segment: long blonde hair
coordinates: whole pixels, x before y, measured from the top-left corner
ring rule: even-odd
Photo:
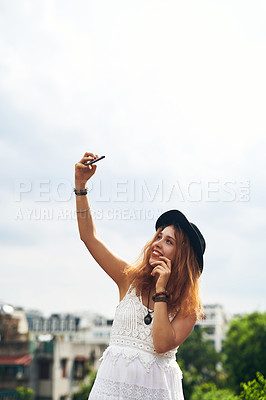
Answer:
[[[174,262],[172,263],[171,274],[167,285],[167,289],[170,295],[168,306],[168,312],[172,314],[178,314],[184,317],[191,315],[195,316],[200,320],[203,316],[203,309],[200,296],[199,283],[200,272],[197,259],[188,237],[180,227],[175,225],[176,250]],[[136,295],[148,295],[150,288],[154,287],[154,279],[151,275],[151,268],[149,261],[152,251],[152,245],[160,233],[166,226],[159,228],[152,240],[147,243],[143,249],[139,258],[133,265],[128,266],[125,273],[129,278],[133,286],[136,290]]]

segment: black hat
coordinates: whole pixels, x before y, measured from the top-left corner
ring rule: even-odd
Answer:
[[[199,264],[200,271],[202,272],[203,268],[203,255],[205,250],[206,244],[204,238],[199,230],[195,224],[189,222],[183,213],[177,210],[171,210],[162,214],[158,219],[155,226],[156,230],[162,226],[177,225],[181,227],[187,235],[194,250]]]

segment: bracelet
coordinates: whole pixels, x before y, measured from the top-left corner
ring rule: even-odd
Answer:
[[[168,303],[168,298],[166,297],[155,297],[154,300],[154,302],[163,302]]]
[[[78,211],[76,211],[76,213],[80,213],[85,212],[91,209],[89,208],[86,209]]]
[[[169,298],[169,294],[167,290],[160,292],[156,292],[154,296],[154,297],[158,297],[162,295],[167,296],[165,297]]]
[[[168,298],[170,297],[168,291],[164,290],[166,291],[160,292],[155,292],[157,293],[153,296],[152,297],[153,301],[155,301],[155,299],[160,298],[162,296],[166,298],[166,299],[170,299]]]
[[[87,191],[88,192],[87,188],[83,189],[75,189],[74,187],[74,193],[79,196],[82,195],[87,195]]]

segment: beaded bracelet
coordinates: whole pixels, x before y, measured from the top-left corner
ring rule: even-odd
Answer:
[[[87,195],[88,190],[87,188],[83,189],[75,189],[74,187],[74,193],[79,196],[82,195]]]
[[[169,297],[169,294],[167,290],[160,292],[156,292],[155,294],[155,298],[156,297],[163,295]]]
[[[168,303],[168,300],[170,300],[166,297],[155,297],[154,300],[154,302],[163,302]]]
[[[161,292],[157,293],[153,296],[152,297],[153,301],[156,301],[156,299],[161,297],[162,296],[167,299],[169,299],[170,296],[169,295],[167,291],[163,291],[165,292]]]

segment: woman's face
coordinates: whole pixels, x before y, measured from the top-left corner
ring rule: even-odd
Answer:
[[[152,244],[151,246],[152,250],[152,255],[151,253],[150,261],[155,261],[161,258],[159,256],[163,256],[173,261],[175,256],[176,248],[175,230],[173,226],[172,225],[166,227],[160,232],[155,240]]]

